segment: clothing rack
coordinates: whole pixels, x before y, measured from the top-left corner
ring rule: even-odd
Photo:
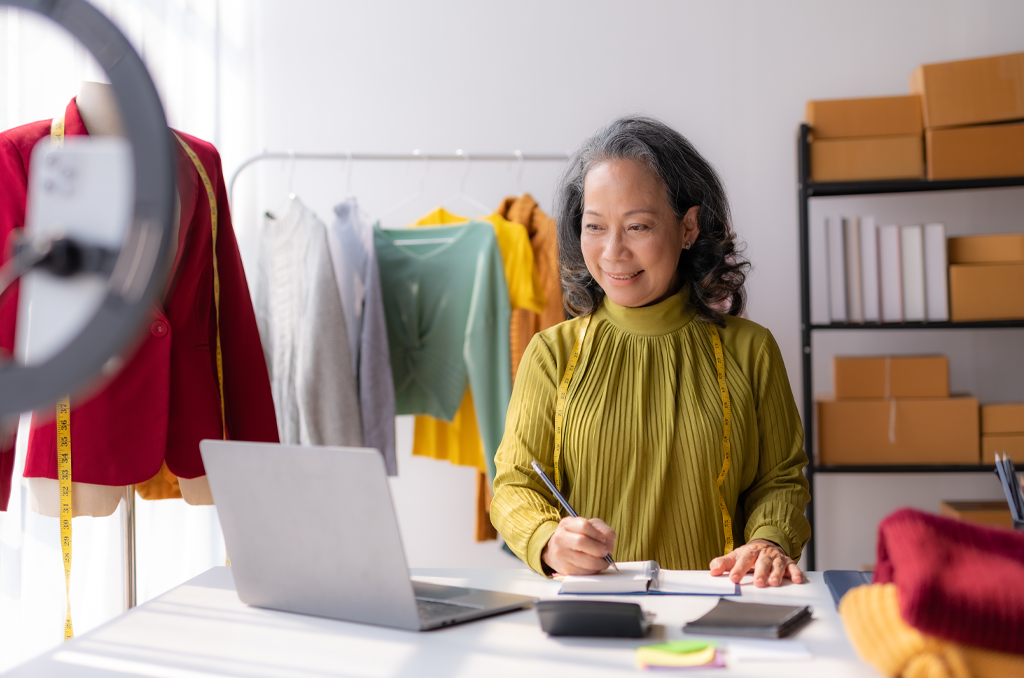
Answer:
[[[452,153],[443,153],[431,154],[415,150],[411,154],[391,153],[366,153],[340,152],[324,153],[265,151],[247,158],[232,173],[228,186],[229,202],[233,204],[233,188],[240,173],[247,167],[257,162],[267,160],[277,160],[296,161],[300,160],[323,161],[376,161],[393,162],[416,161],[436,161],[440,162],[463,161],[468,163],[477,162],[565,162],[571,157],[571,153],[524,153],[518,150],[511,153],[491,153],[471,154],[460,149]]]

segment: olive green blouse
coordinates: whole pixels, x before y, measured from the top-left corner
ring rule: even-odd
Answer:
[[[723,466],[723,409],[710,326],[696,317],[686,289],[664,301],[644,308],[620,307],[606,298],[591,319],[576,370],[567,388],[560,467],[563,493],[580,516],[601,518],[616,531],[615,560],[653,560],[668,569],[707,569],[711,560],[726,553],[726,538],[717,482]],[[720,332],[732,413],[731,464],[720,489],[733,523],[736,545],[760,537],[777,543],[796,560],[811,534],[804,510],[810,497],[804,473],[803,431],[779,349],[769,330],[742,318],[727,317]],[[527,348],[515,382],[504,435],[497,453],[491,520],[512,550],[534,570],[543,573],[540,554],[562,517],[556,502],[529,465],[536,459],[553,478],[555,398],[583,320],[577,317],[537,334]]]

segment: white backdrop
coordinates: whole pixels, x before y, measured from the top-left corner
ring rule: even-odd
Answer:
[[[174,126],[219,143],[228,174],[244,157],[261,150],[433,152],[566,151],[608,120],[629,111],[657,115],[684,133],[720,169],[731,197],[736,225],[755,267],[749,283],[749,317],[771,329],[781,345],[797,402],[801,403],[795,137],[806,99],[903,94],[911,71],[921,63],[1024,50],[1024,4],[1013,0],[867,0],[823,3],[811,0],[710,2],[562,0],[394,2],[125,0],[107,3],[149,61]],[[411,426],[405,418],[399,422],[399,477],[392,485],[411,566],[517,566],[493,545],[472,543],[473,471],[410,456]],[[0,25],[0,129],[50,115],[68,100],[87,70],[43,68],[49,63],[75,64],[72,51],[61,62],[9,18]],[[830,555],[818,565],[856,567],[872,558],[874,516],[855,515],[839,499],[856,496],[880,509],[908,502],[936,510],[939,497],[920,490],[932,481],[919,478],[829,479],[828,495],[818,494]],[[245,170],[236,192],[235,221],[246,257],[253,251],[256,225],[263,210],[279,208],[291,188],[326,221],[346,190],[343,163],[299,163],[290,182],[287,163],[275,162]],[[352,190],[372,215],[383,212],[418,190],[419,167],[364,163],[353,167]],[[463,167],[437,163],[430,166],[423,195],[387,221],[394,226],[417,216],[457,190]],[[516,191],[515,165],[473,165],[466,190],[487,205]],[[527,166],[522,184],[548,208],[557,166]],[[986,494],[986,478],[944,477],[947,493]],[[10,541],[0,553],[0,596],[12,595],[3,570],[11,571]],[[1024,197],[1007,202],[1005,220],[1020,219]],[[7,626],[0,629],[0,668],[9,660]],[[21,534],[0,517],[1,535]],[[47,82],[45,93],[29,88]]]

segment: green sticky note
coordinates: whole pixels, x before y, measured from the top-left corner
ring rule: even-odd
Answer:
[[[661,644],[644,646],[645,649],[676,654],[686,654],[700,651],[710,647],[714,647],[714,643],[705,641],[689,640],[678,640]]]

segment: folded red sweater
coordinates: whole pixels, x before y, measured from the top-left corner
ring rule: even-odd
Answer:
[[[885,518],[879,526],[875,583],[894,583],[899,591],[901,615],[905,622],[921,632],[959,643],[1006,652],[1024,654],[1024,533],[970,524],[911,509],[902,509]]]

